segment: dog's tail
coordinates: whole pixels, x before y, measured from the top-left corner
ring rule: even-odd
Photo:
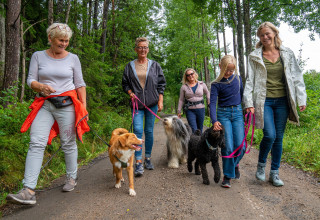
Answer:
[[[194,133],[194,135],[199,136],[201,136],[201,130],[197,129]]]

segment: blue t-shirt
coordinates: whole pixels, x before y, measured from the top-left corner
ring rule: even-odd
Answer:
[[[227,79],[223,77],[220,82],[214,82],[211,84],[210,103],[210,115],[212,123],[215,123],[217,120],[216,115],[216,111],[217,99],[218,101],[218,106],[220,107],[224,107],[233,106],[241,104],[243,93],[243,86],[241,77],[239,75],[239,81],[237,75],[233,80],[234,74]],[[239,85],[240,82],[240,87]]]
[[[197,84],[193,87],[191,87],[191,88],[194,94],[198,86],[198,83],[195,83]]]

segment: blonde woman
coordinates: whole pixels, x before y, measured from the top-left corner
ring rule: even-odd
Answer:
[[[182,81],[183,84],[180,90],[180,94],[178,108],[178,117],[181,117],[181,110],[184,105],[184,109],[188,122],[192,129],[192,132],[195,132],[198,128],[202,133],[204,119],[205,115],[204,94],[206,95],[208,106],[210,102],[210,95],[207,87],[205,83],[201,81],[198,81],[198,75],[195,70],[191,68],[187,68],[184,73]]]
[[[60,132],[60,140],[62,148],[65,154],[66,172],[66,181],[62,190],[66,192],[72,191],[76,185],[77,173],[77,165],[78,151],[76,141],[76,135],[81,140],[82,134],[89,130],[86,120],[81,120],[87,117],[86,104],[86,85],[83,79],[80,61],[77,55],[71,53],[66,50],[72,35],[70,27],[66,24],[58,23],[54,23],[48,27],[47,34],[50,48],[46,50],[36,52],[32,55],[27,82],[28,86],[33,90],[38,93],[34,101],[31,106],[32,110],[28,117],[22,126],[21,132],[26,132],[30,126],[30,143],[25,166],[25,172],[23,182],[24,188],[16,194],[9,194],[6,200],[21,204],[36,204],[35,190],[40,170],[42,164],[44,151],[46,146],[56,134]]]
[[[303,76],[294,54],[290,49],[283,46],[280,38],[278,29],[271,22],[264,22],[258,27],[257,34],[260,40],[255,47],[258,48],[249,55],[248,73],[244,93],[244,105],[247,112],[255,113],[256,117],[256,128],[263,129],[263,138],[260,144],[259,155],[256,176],[257,180],[265,181],[265,169],[268,155],[271,150],[272,159],[269,180],[275,186],[283,186],[284,182],[279,177],[279,171],[282,153],[282,142],[287,120],[288,118],[295,123],[299,124],[299,117],[295,106],[299,106],[300,111],[306,110],[306,100],[307,96]]]
[[[221,60],[219,65],[220,69],[220,74],[216,80],[211,84],[210,105],[210,114],[214,130],[221,130],[223,125],[225,132],[225,148],[221,149],[222,156],[228,156],[241,145],[244,137],[244,123],[241,103],[242,99],[243,89],[242,81],[237,72],[237,63],[235,58],[230,55],[226,55]],[[245,147],[245,146],[236,153],[237,157],[231,158],[222,157],[224,178],[221,186],[227,188],[231,187],[230,179],[240,179],[239,163],[243,156]],[[218,102],[218,107],[216,111],[217,100]]]

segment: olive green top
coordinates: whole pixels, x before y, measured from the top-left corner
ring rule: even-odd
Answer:
[[[276,98],[283,97],[287,95],[286,90],[284,68],[280,58],[279,56],[278,60],[274,63],[263,57],[263,59],[267,72],[267,92],[266,97],[272,98]]]

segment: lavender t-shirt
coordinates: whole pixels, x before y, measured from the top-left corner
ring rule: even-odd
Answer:
[[[73,54],[69,52],[67,56],[61,59],[55,59],[49,56],[46,51],[36,51],[32,56],[29,69],[29,73],[27,81],[28,86],[31,87],[31,83],[34,81],[37,81],[43,84],[49,85],[57,91],[50,95],[58,95],[67,91],[82,87],[86,85],[83,79],[80,61],[77,55]]]

